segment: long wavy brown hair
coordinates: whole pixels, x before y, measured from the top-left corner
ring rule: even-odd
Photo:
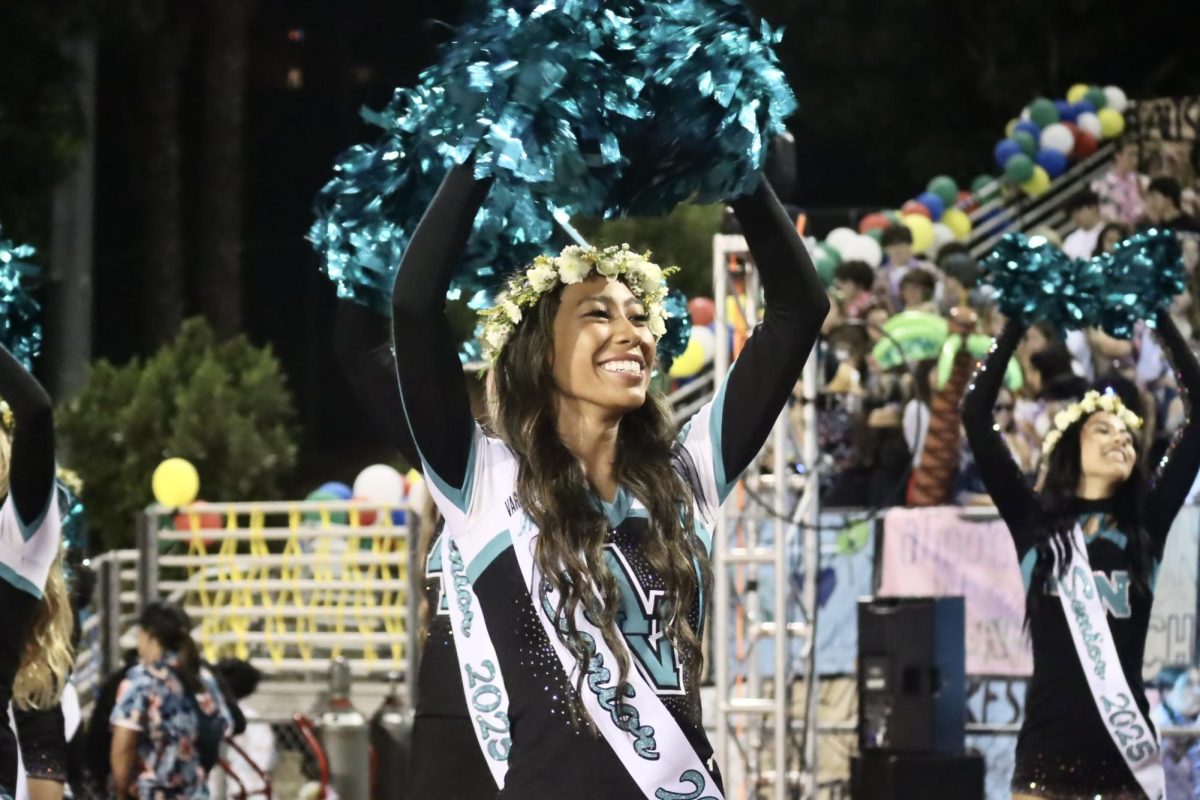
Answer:
[[[59,700],[69,678],[74,660],[72,637],[74,622],[70,602],[70,596],[63,573],[61,549],[50,569],[43,596],[36,608],[22,653],[12,692],[13,702],[22,709],[43,710],[53,707]]]
[[[581,691],[591,654],[574,621],[580,603],[618,660],[619,686],[628,677],[629,655],[616,623],[621,597],[618,585],[604,558],[608,525],[580,461],[564,445],[557,430],[556,387],[552,374],[553,323],[561,302],[561,286],[527,312],[494,364],[489,384],[491,426],[515,454],[518,462],[517,498],[539,530],[535,558],[542,575],[558,594],[557,613],[561,638],[578,662],[577,690]],[[665,595],[657,611],[660,624],[676,650],[685,685],[698,678],[703,660],[700,631],[693,630],[689,621],[700,596],[710,597],[711,570],[706,550],[694,530],[695,469],[677,443],[677,429],[662,395],[650,392],[643,406],[626,414],[620,422],[613,477],[646,507],[650,522],[641,553],[664,583]],[[540,587],[539,603],[546,600],[546,588]]]

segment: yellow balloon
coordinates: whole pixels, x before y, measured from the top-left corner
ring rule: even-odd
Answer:
[[[1018,119],[1011,119],[1006,125],[1005,129],[1005,133],[1006,137],[1011,137],[1015,130],[1015,128],[1019,121]]]
[[[1100,123],[1102,139],[1110,139],[1118,137],[1124,132],[1125,126],[1125,120],[1123,115],[1115,109],[1111,108],[1102,108],[1097,113]]]
[[[960,241],[965,241],[970,235],[972,228],[972,224],[968,215],[960,209],[956,208],[952,208],[944,212],[940,221],[950,229],[954,234],[956,239]]]
[[[739,333],[746,333],[746,323],[742,310],[740,309],[736,298],[729,295],[726,299],[726,322],[731,326]]]
[[[919,214],[904,214],[901,219],[902,223],[909,229],[913,237],[913,252],[918,253],[925,253],[933,244],[935,239],[934,235],[933,224],[929,218]]]
[[[161,463],[155,470],[152,477],[152,488],[155,499],[162,505],[172,508],[176,508],[190,504],[198,497],[200,483],[198,474],[194,466],[184,458],[169,458]]]
[[[1089,88],[1087,84],[1074,84],[1068,91],[1066,97],[1067,101],[1071,103],[1076,103],[1083,100]]]
[[[1034,168],[1034,174],[1031,179],[1020,185],[1020,187],[1028,196],[1035,197],[1042,195],[1049,189],[1050,183],[1050,177],[1044,168],[1037,164]]]
[[[405,475],[406,481],[410,486],[422,480],[423,478],[422,474],[414,468],[411,468]]]
[[[682,354],[674,360],[669,371],[669,376],[673,378],[686,378],[694,376],[703,368],[705,361],[705,355],[702,347],[698,341],[691,339]]]

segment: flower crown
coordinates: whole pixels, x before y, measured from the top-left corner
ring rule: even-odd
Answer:
[[[6,433],[12,433],[15,426],[15,419],[10,406],[6,401],[0,399],[0,430]]]
[[[1042,459],[1046,460],[1054,448],[1059,442],[1067,428],[1084,417],[1098,411],[1104,411],[1116,415],[1132,431],[1139,430],[1143,423],[1142,418],[1125,406],[1119,396],[1109,390],[1102,394],[1094,390],[1089,390],[1080,401],[1056,413],[1053,420],[1054,428],[1045,436],[1042,446]]]
[[[664,302],[668,292],[666,278],[678,271],[677,266],[663,269],[650,260],[650,253],[639,254],[630,250],[628,243],[599,250],[572,245],[566,248],[557,256],[538,256],[530,267],[512,275],[493,306],[479,312],[484,360],[493,365],[523,316],[523,310],[535,306],[543,294],[553,290],[560,284],[569,285],[582,282],[594,272],[607,278],[609,282],[619,280],[627,286],[643,306],[648,317],[647,326],[656,341],[666,333],[666,314]]]

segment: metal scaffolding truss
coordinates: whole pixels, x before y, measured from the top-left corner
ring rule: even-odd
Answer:
[[[721,511],[715,534],[714,558],[713,669],[717,694],[715,751],[731,798],[815,798],[817,790],[816,749],[818,695],[815,665],[815,632],[819,559],[818,448],[816,423],[817,361],[815,350],[803,369],[801,433],[791,434],[787,409],[779,416],[768,444],[747,470]],[[741,235],[715,235],[713,257],[716,342],[713,374],[719,382],[759,318],[760,290],[745,240]],[[802,699],[790,696],[798,672],[804,675]],[[809,575],[798,592],[792,588],[795,575]]]

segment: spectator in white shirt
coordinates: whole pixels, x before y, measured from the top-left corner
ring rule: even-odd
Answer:
[[[1069,199],[1067,209],[1075,229],[1065,238],[1062,249],[1072,259],[1090,259],[1096,250],[1097,242],[1105,223],[1100,214],[1100,203],[1097,194],[1090,189],[1083,189]]]

